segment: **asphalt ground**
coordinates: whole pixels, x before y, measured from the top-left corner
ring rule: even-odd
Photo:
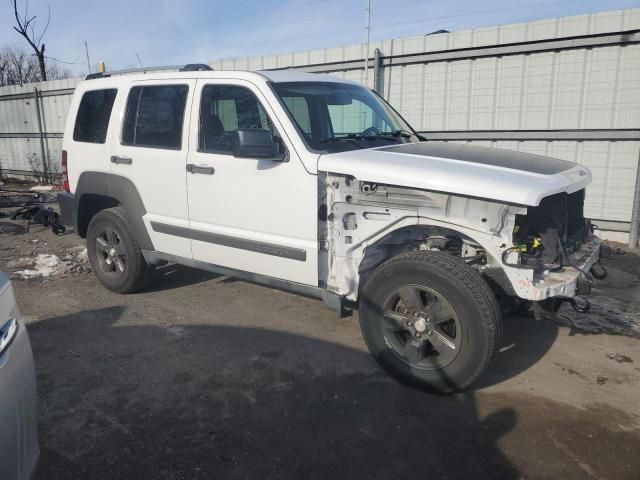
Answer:
[[[359,330],[357,315],[342,320],[318,301],[178,266],[159,268],[150,286],[141,293],[124,296],[105,291],[92,274],[73,264],[50,277],[22,280],[14,275],[14,287],[32,340],[39,391],[39,431],[42,454],[37,479],[299,479],[487,478],[638,479],[640,475],[640,263],[639,252],[619,251],[607,263],[611,276],[594,290],[592,314],[580,317],[563,307],[564,326],[550,321],[536,321],[531,315],[507,316],[502,348],[487,374],[469,392],[448,396],[429,394],[400,385],[380,370],[367,352]],[[14,273],[8,262],[48,252],[65,258],[83,242],[72,234],[57,237],[39,225],[26,232],[23,223],[0,219],[0,270]]]

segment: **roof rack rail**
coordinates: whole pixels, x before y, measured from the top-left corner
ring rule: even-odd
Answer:
[[[191,64],[187,64],[181,68],[180,69],[181,72],[196,71],[210,71],[214,69],[209,66],[210,65],[199,63],[195,63]]]
[[[91,73],[84,78],[87,80],[110,77],[116,75],[122,75],[138,73],[145,73],[163,71],[178,71],[182,72],[197,71],[202,71],[213,70],[209,65],[200,63],[196,63],[192,64],[167,66],[160,66],[144,68],[135,68],[102,72]]]

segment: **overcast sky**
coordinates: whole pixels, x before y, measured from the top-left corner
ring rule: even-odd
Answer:
[[[47,55],[73,64],[64,66],[80,73],[87,72],[83,40],[88,42],[92,65],[104,60],[110,69],[138,66],[137,52],[145,66],[205,62],[221,58],[253,56],[364,42],[367,0],[104,0],[30,0],[29,6],[30,13],[39,15],[38,24],[46,22],[48,5],[51,10],[51,23],[45,38]],[[372,0],[372,40],[423,34],[440,29],[456,30],[640,6],[640,0],[445,0]],[[8,0],[0,0],[0,46],[25,43],[12,28],[13,14]],[[26,1],[18,0],[23,7]]]

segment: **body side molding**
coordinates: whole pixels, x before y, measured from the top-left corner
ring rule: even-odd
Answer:
[[[214,244],[259,253],[299,261],[306,261],[306,251],[302,249],[241,238],[197,230],[191,230],[187,228],[155,222],[151,222],[152,229],[156,232]]]

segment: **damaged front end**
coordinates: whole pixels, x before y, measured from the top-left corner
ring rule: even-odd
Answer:
[[[580,309],[573,299],[578,295],[588,295],[594,277],[600,278],[607,273],[598,263],[599,257],[607,255],[607,250],[593,233],[593,227],[583,216],[584,190],[547,196],[536,206],[524,206],[471,197],[361,181],[349,176],[326,174],[320,177],[319,200],[322,212],[319,223],[320,245],[320,282],[330,291],[352,301],[357,300],[359,288],[369,273],[389,258],[409,250],[438,250],[445,254],[458,256],[482,275],[498,294],[515,297],[542,305],[549,299],[571,302]]]
[[[585,300],[579,305],[574,298],[578,295],[589,295],[594,279],[604,279],[608,273],[599,263],[599,259],[610,255],[610,248],[602,244],[601,240],[593,234],[594,226],[583,217],[585,189],[571,193],[560,193],[544,198],[537,207],[527,207],[527,213],[523,215],[516,215],[512,246],[502,252],[502,262],[507,269],[529,270],[526,280],[520,280],[527,293],[524,298],[542,303],[535,306],[537,310],[555,313],[559,304],[564,301],[570,303],[575,310],[581,313],[588,311],[589,303]]]

